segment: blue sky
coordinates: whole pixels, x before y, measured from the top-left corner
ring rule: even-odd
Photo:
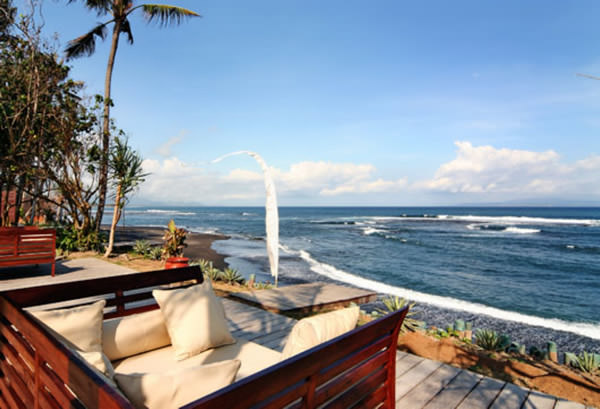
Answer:
[[[121,39],[113,79],[114,118],[146,160],[146,169],[153,173],[135,199],[140,203],[245,205],[264,202],[260,168],[249,157],[233,157],[214,165],[209,161],[228,152],[245,149],[259,153],[272,168],[282,205],[445,205],[469,203],[520,203],[557,204],[586,202],[600,204],[600,82],[575,76],[579,72],[600,76],[600,4],[596,1],[431,1],[427,2],[365,1],[174,1],[170,3],[189,8],[203,15],[171,29],[146,24],[140,14],[132,18],[134,46]],[[82,2],[48,1],[44,2],[45,32],[58,34],[62,50],[67,41],[88,31],[100,18],[84,9]],[[86,81],[88,94],[102,93],[109,42],[98,43],[94,56],[72,61],[72,77]]]

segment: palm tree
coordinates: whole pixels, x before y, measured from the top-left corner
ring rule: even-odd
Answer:
[[[65,52],[68,59],[92,55],[95,50],[95,42],[97,37],[104,40],[107,34],[107,26],[113,24],[112,39],[106,72],[103,106],[102,137],[102,162],[100,168],[98,206],[96,216],[96,230],[99,231],[105,205],[108,180],[108,158],[110,142],[110,108],[112,104],[111,95],[111,82],[115,58],[121,33],[127,34],[129,43],[133,45],[133,38],[130,23],[128,17],[138,9],[142,12],[148,23],[155,21],[161,26],[178,25],[187,17],[199,17],[199,14],[187,9],[169,5],[147,4],[133,5],[133,0],[85,0],[86,7],[96,12],[98,16],[112,16],[109,20],[96,26],[89,32],[69,42]],[[76,0],[69,0],[70,3]]]
[[[116,137],[112,148],[110,152],[109,165],[113,186],[115,190],[115,201],[111,226],[109,236],[109,242],[104,257],[108,257],[112,252],[116,227],[122,214],[122,210],[129,194],[135,190],[145,179],[148,174],[143,172],[141,156],[129,146],[126,139],[122,140]]]

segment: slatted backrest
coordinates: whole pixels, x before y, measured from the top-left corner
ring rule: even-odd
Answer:
[[[355,407],[384,408],[393,409],[395,404],[395,361],[398,332],[408,310],[405,308],[320,345],[246,378],[223,389],[185,406],[184,409],[245,408],[348,408]]]
[[[17,255],[17,250],[18,236],[15,234],[6,234],[9,232],[4,232],[0,231],[0,257],[12,257]]]
[[[203,282],[203,275],[201,269],[197,266],[183,268],[136,273],[124,275],[100,278],[13,290],[1,293],[22,308],[65,302],[70,302],[71,306],[89,303],[91,298],[97,299],[102,298],[106,299],[107,311],[104,318],[109,318],[129,315],[158,308],[157,304],[152,296],[152,289],[164,285],[169,285],[169,288],[181,287]]]
[[[53,256],[55,253],[56,237],[56,230],[52,229],[43,229],[33,226],[27,226],[23,227],[8,227],[0,228],[0,257],[14,257],[30,255],[46,255]]]
[[[105,314],[107,318],[126,315],[157,308],[150,289],[167,284],[172,288],[203,282],[200,267],[189,267],[180,269],[164,270],[36,287],[9,291],[0,294],[0,408],[69,408],[133,408],[130,404],[90,368],[76,355],[53,337],[28,314],[22,308],[68,302],[72,305],[81,305],[96,297],[107,298],[107,304],[112,311]]]
[[[39,230],[24,230],[18,234],[18,255],[52,254],[55,252],[55,245],[56,231],[52,229],[41,229]]]

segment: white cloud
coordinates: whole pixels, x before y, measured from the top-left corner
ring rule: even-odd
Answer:
[[[600,190],[597,180],[600,174],[600,156],[592,156],[570,164],[561,161],[560,155],[552,150],[541,152],[495,148],[491,146],[473,146],[470,142],[455,142],[457,149],[457,158],[440,166],[432,180],[415,183],[413,187],[439,191],[457,193],[502,193],[524,196],[559,194],[599,194]]]
[[[568,199],[572,198],[595,200],[600,197],[600,155],[595,155],[570,163],[565,162],[557,152],[551,150],[540,152],[499,148],[491,146],[473,146],[469,141],[455,142],[457,149],[455,158],[439,166],[432,179],[410,183],[406,178],[383,179],[378,175],[376,167],[371,164],[339,163],[323,161],[306,161],[293,164],[287,169],[271,168],[279,198],[286,204],[349,204],[354,203],[375,204],[389,204],[390,200],[403,203],[410,202],[411,198],[419,197],[425,205],[428,197],[439,201],[444,199],[476,201],[505,201],[548,197]],[[144,171],[152,173],[141,187],[137,198],[142,200],[178,204],[260,204],[264,199],[263,175],[257,166],[246,169],[235,168],[227,173],[218,172],[216,167],[202,167],[187,163],[175,157],[158,160],[148,159],[143,162]]]
[[[141,187],[138,199],[175,203],[222,203],[226,201],[255,201],[264,199],[263,172],[243,169],[235,169],[226,174],[221,174],[185,163],[177,158],[173,157],[167,159],[159,160],[148,159],[144,161],[144,171],[152,173]],[[405,179],[391,180],[375,178],[376,168],[369,164],[335,163],[322,161],[316,162],[305,161],[291,165],[288,170],[271,168],[279,197],[311,197],[316,199],[320,196],[332,196],[371,193],[393,192],[406,187],[408,183]]]

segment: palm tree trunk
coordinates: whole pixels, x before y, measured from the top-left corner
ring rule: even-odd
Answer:
[[[121,212],[120,206],[121,198],[122,186],[119,184],[117,187],[112,221],[110,229],[108,246],[107,247],[104,256],[105,259],[111,254],[114,244],[114,239],[116,227],[120,218]]]
[[[104,210],[108,184],[108,156],[110,144],[110,116],[111,94],[111,87],[112,75],[121,27],[121,21],[117,20],[114,25],[112,38],[111,49],[108,61],[105,79],[104,102],[102,134],[102,153],[99,182],[99,198],[96,215],[96,221],[95,229],[99,233]]]

